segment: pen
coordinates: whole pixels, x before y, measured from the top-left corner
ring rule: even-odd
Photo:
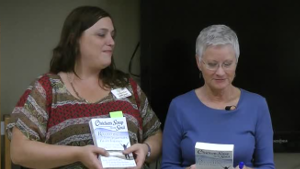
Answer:
[[[243,169],[244,165],[244,162],[240,162],[239,165],[239,169]]]

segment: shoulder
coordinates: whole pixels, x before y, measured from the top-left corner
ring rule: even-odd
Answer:
[[[179,105],[177,104],[181,105],[181,104],[189,106],[187,105],[192,104],[193,104],[193,101],[194,103],[196,97],[195,90],[192,90],[188,92],[180,95],[176,97],[173,100],[172,98],[171,104],[175,104]]]
[[[46,74],[42,74],[36,77],[35,80],[32,81],[30,85],[31,89],[32,87],[37,88],[41,88],[41,87],[45,89],[51,89],[53,85],[55,85],[59,80],[61,83],[60,78],[57,74],[49,73],[44,73]]]
[[[33,81],[40,81],[38,82],[45,81],[49,81],[53,79],[60,79],[59,75],[51,73],[45,73],[43,74],[42,74],[36,77],[37,78]]]
[[[128,82],[127,83],[125,87],[131,91],[137,92],[140,88],[138,84],[135,80],[130,77],[131,78],[123,79]]]
[[[195,90],[192,90],[188,92],[180,95],[174,98],[171,102],[168,109],[168,114],[167,112],[168,119],[175,119],[179,121],[177,122],[183,123],[193,116],[189,115],[192,113],[193,115],[193,110],[195,110],[197,105],[196,100],[198,100],[194,98],[196,98]]]
[[[261,103],[265,103],[266,101],[265,97],[262,96],[262,95],[252,92],[248,91],[244,89],[239,89],[241,90],[241,94],[243,98],[244,99],[248,102]]]
[[[250,92],[246,90],[241,89],[242,94],[241,98],[242,96],[241,106],[246,108],[245,110],[249,111],[250,114],[257,114],[258,118],[259,117],[263,115],[269,114],[269,110],[266,98],[256,93]],[[252,111],[256,109],[258,111]],[[258,113],[253,113],[256,112]]]
[[[128,81],[128,85],[135,86],[139,86],[138,83],[132,78],[130,77],[125,80]]]
[[[173,101],[174,101],[178,102],[179,100],[179,102],[182,101],[190,100],[194,98],[195,94],[195,90],[191,90],[191,91],[185,93],[178,96],[173,99]]]
[[[129,85],[129,81],[130,77],[129,74],[123,72],[123,71],[117,69],[115,70],[114,70],[110,77],[104,78],[107,80],[105,80],[111,88],[112,87],[116,88],[121,87],[127,87]]]

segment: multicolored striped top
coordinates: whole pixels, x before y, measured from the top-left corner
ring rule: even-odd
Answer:
[[[127,88],[133,95],[122,99],[118,99],[111,93],[106,97],[95,103],[88,103],[73,96],[67,89],[59,75],[49,73],[38,77],[29,87],[22,96],[11,114],[11,121],[7,127],[7,132],[10,140],[13,127],[20,129],[29,139],[43,142],[48,144],[77,146],[94,145],[88,123],[93,118],[102,118],[109,117],[109,112],[116,111],[122,111],[127,120],[128,129],[132,145],[136,143],[141,143],[150,136],[156,133],[160,128],[161,123],[156,116],[148,102],[147,98],[137,83],[130,79]],[[59,168],[86,168],[80,162]]]

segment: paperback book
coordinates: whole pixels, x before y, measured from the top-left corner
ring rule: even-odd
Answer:
[[[135,167],[136,165],[135,161],[133,157],[132,153],[126,155],[121,152],[131,146],[128,131],[126,119],[124,116],[119,118],[100,118],[90,119],[89,125],[92,135],[94,143],[97,146],[105,149],[109,152],[109,157],[101,156],[100,154],[99,159],[101,161],[103,168],[124,168]]]
[[[195,143],[195,154],[196,168],[199,169],[234,169],[233,162],[234,145],[232,144],[216,144],[200,142]]]

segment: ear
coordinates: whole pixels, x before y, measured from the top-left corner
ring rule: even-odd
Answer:
[[[195,57],[198,69],[201,71],[202,71],[202,66],[200,60],[199,62],[199,57],[196,53]]]

